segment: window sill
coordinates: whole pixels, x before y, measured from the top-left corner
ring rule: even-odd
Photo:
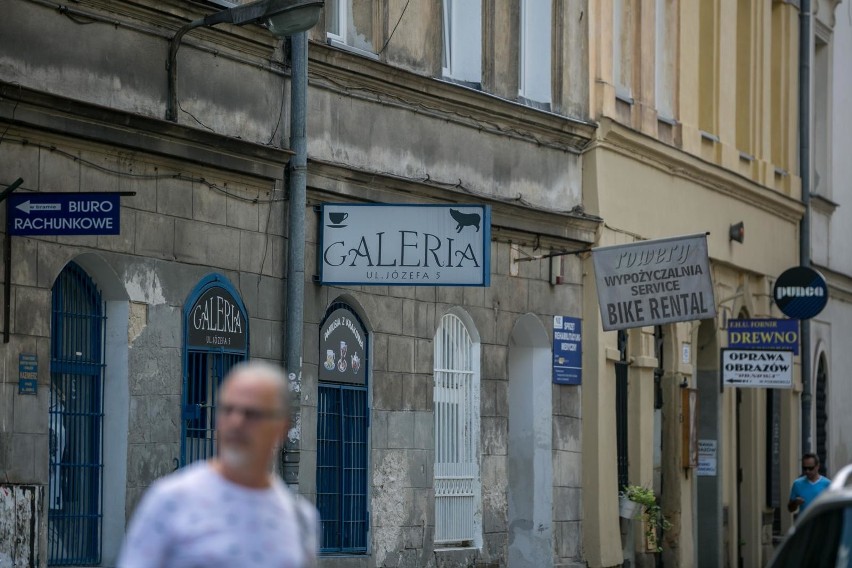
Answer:
[[[531,108],[548,112],[551,112],[551,102],[540,102],[526,97],[519,93],[518,99],[518,103]]]
[[[715,143],[719,143],[720,139],[715,135],[708,132],[702,130],[700,133],[701,139],[710,142]]]
[[[333,37],[327,37],[327,44],[335,48],[368,58],[375,60],[379,60],[379,55],[370,51],[355,47],[341,41]]]
[[[616,92],[615,96],[616,100],[632,106],[635,101],[633,97],[627,91],[623,91],[618,87],[616,87]]]

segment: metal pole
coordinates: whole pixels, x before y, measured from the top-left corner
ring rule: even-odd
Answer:
[[[11,226],[11,222],[9,206],[9,202],[6,200],[6,213],[7,225],[4,240],[4,274],[5,278],[4,287],[4,316],[3,343],[9,343],[10,339],[11,313]],[[19,178],[5,188],[0,195],[0,202],[5,201],[8,196],[23,183],[23,179]]]
[[[289,162],[288,254],[287,279],[287,304],[285,350],[285,368],[292,383],[301,381],[304,307],[305,232],[307,148],[306,127],[307,63],[308,38],[306,31],[291,36],[291,97],[290,146],[294,153]],[[299,455],[298,443],[289,442],[283,466],[284,479],[289,483],[297,483]],[[295,398],[291,403],[291,415],[298,411],[299,401]]]
[[[811,263],[810,250],[810,171],[811,167],[810,152],[810,138],[811,122],[810,118],[811,96],[811,4],[810,0],[801,0],[800,9],[799,66],[799,153],[802,200],[804,212],[800,225],[800,266],[809,267]],[[803,387],[801,399],[801,440],[802,454],[809,452],[812,446],[811,433],[811,408],[812,404],[811,381],[810,320],[801,320],[801,371]]]

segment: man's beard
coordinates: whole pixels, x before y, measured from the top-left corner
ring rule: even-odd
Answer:
[[[220,448],[219,455],[219,459],[227,466],[234,469],[246,469],[249,465],[251,460],[248,452],[244,450],[235,448],[227,448]]]

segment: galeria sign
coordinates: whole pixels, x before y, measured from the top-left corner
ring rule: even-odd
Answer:
[[[624,245],[597,248],[593,250],[593,262],[603,329],[607,331],[693,320],[713,318],[716,313],[707,249],[706,235],[702,234],[638,242]]]
[[[461,286],[488,286],[490,279],[490,207],[482,205],[325,204],[320,209],[320,224],[319,279],[322,284]]]

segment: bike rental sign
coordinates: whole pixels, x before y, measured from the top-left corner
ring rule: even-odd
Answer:
[[[621,245],[595,248],[592,253],[597,291],[603,327],[605,331],[666,324],[683,321],[707,319],[717,316],[705,234],[701,234],[644,241]]]

